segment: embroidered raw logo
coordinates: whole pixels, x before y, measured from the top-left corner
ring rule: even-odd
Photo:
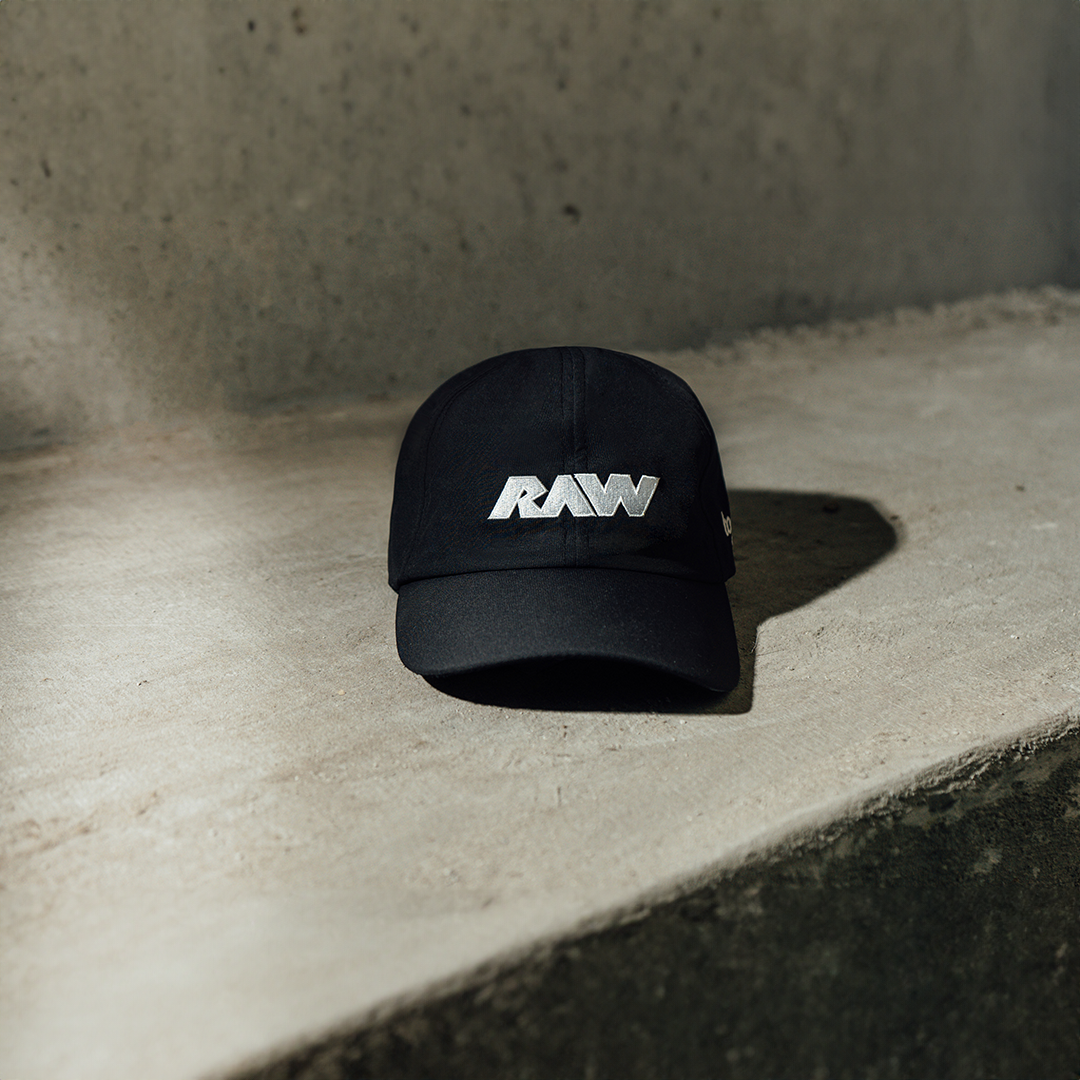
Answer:
[[[603,485],[595,472],[557,475],[550,490],[535,476],[512,476],[508,478],[494,507],[488,516],[489,520],[510,518],[516,508],[521,518],[557,518],[565,507],[575,517],[613,517],[620,504],[630,517],[643,517],[659,482],[659,477],[643,475],[635,486],[629,474],[611,473]],[[538,499],[546,494],[546,498],[541,505],[536,504]]]

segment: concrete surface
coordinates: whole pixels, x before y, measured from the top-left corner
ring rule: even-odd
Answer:
[[[221,421],[171,433],[136,430],[90,445],[11,453],[1,458],[3,889],[0,893],[0,1075],[11,1080],[186,1080],[275,1055],[549,941],[728,873],[775,845],[798,845],[908,791],[925,789],[1006,745],[1063,737],[1078,726],[1080,294],[1048,289],[811,330],[765,332],[730,346],[652,356],[688,378],[715,421],[732,498],[738,571],[730,590],[745,663],[743,683],[725,699],[686,697],[667,684],[643,686],[636,702],[594,690],[581,702],[540,697],[528,708],[519,688],[438,690],[399,666],[393,646],[393,595],[385,584],[385,538],[397,441],[414,403],[374,403]]]
[[[1075,0],[814,0],[652,0],[517,0],[195,1],[169,5],[112,0],[2,0],[0,17],[0,448],[49,443],[142,420],[165,422],[221,404],[245,408],[330,395],[419,392],[476,358],[508,349],[578,340],[634,351],[702,344],[712,332],[827,319],[1044,283],[1080,286],[1080,13]]]
[[[1080,927],[1080,734],[969,761],[939,785],[887,803],[811,842],[766,853],[668,903],[637,905],[608,920],[607,925],[534,951],[515,964],[476,972],[462,984],[232,1075],[231,1080],[410,1080],[417,1077],[536,1080],[558,1077],[608,1077],[624,1080],[759,1080],[763,1077],[810,1077],[816,1080],[990,1080],[1006,1076],[1074,1080],[1080,1056]]]

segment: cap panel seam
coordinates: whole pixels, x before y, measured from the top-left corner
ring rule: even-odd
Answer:
[[[437,416],[431,425],[425,439],[422,456],[423,463],[421,507],[417,517],[417,527],[410,538],[401,562],[403,569],[408,567],[421,535],[427,532],[427,512],[430,501],[430,447],[442,426],[450,407],[462,393],[496,370],[494,366],[476,374],[470,379],[464,382],[439,408]]]
[[[572,347],[567,347],[563,354],[564,436],[570,438],[564,460],[567,471],[571,472],[575,456],[577,427],[575,383],[576,350]],[[577,531],[575,527],[576,519],[572,518],[568,528],[563,529],[564,547],[564,561],[567,566],[575,566],[577,561]]]
[[[630,354],[620,354],[633,362],[648,376],[665,387],[670,392],[678,392],[678,400],[681,407],[692,414],[697,425],[703,433],[715,440],[715,433],[704,415],[703,407],[696,400],[691,390],[680,383],[673,387],[658,376],[654,370],[657,366]],[[675,374],[670,372],[664,372],[668,374]]]
[[[703,508],[706,502],[704,488],[707,475],[712,462],[712,453],[715,448],[718,457],[715,433],[711,425],[702,414],[704,410],[690,389],[677,385],[671,389],[681,391],[677,399],[681,407],[692,414],[709,447],[708,457],[700,473],[697,488],[697,501]],[[705,512],[703,516],[711,539],[714,552],[719,562],[722,549],[716,529],[709,513]],[[665,380],[657,377],[650,364],[642,359],[631,354],[621,354],[626,356],[655,381],[664,384]]]
[[[571,464],[573,473],[587,471],[587,453],[588,425],[587,418],[584,414],[587,398],[585,391],[585,381],[587,365],[583,351],[579,348],[572,348],[572,381],[571,386],[573,395],[572,430],[573,443]],[[574,565],[585,565],[589,552],[589,531],[572,523],[574,538]]]
[[[710,534],[715,554],[718,560],[722,562],[720,558],[722,549],[713,520],[709,512],[704,510],[706,499],[703,489],[708,472],[713,463],[711,451],[709,459],[706,463],[699,480],[697,495],[698,502],[703,508],[703,516],[705,520],[705,524]],[[730,580],[730,577],[722,580]]]

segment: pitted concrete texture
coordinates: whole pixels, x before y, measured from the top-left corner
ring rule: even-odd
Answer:
[[[715,422],[732,499],[739,572],[730,587],[745,664],[743,682],[728,698],[706,699],[643,683],[638,700],[592,688],[575,701],[519,686],[436,688],[402,668],[393,650],[393,595],[385,584],[385,538],[397,441],[417,400],[367,403],[246,419],[223,416],[183,432],[132,432],[92,445],[21,452],[2,458],[3,890],[0,894],[0,1075],[17,1080],[188,1080],[280,1052],[586,925],[603,926],[615,911],[717,878],[769,846],[798,843],[1016,741],[1050,740],[1076,727],[1080,404],[1080,295],[1050,289],[813,330],[763,333],[731,345],[658,356],[694,386]]]

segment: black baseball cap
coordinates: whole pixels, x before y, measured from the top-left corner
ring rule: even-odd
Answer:
[[[446,380],[419,408],[408,427],[398,458],[389,539],[389,583],[397,593],[397,650],[406,668],[433,679],[519,661],[574,657],[633,662],[721,692],[734,688],[739,678],[739,655],[725,582],[735,573],[729,503],[713,428],[688,384],[668,370],[635,356],[592,347],[556,347],[512,352],[483,361]]]

